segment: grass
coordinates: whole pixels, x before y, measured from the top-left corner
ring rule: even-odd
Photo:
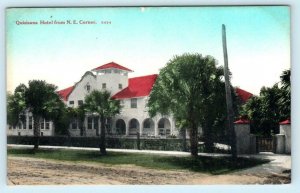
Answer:
[[[108,154],[104,156],[100,155],[100,153],[96,151],[73,150],[57,149],[40,149],[35,153],[30,149],[18,149],[8,148],[8,155],[24,157],[42,158],[47,159],[66,161],[79,162],[94,162],[108,164],[113,165],[128,164],[150,168],[154,169],[175,170],[188,170],[196,172],[201,172],[213,174],[221,174],[256,166],[270,161],[266,160],[244,158],[239,158],[234,160],[230,157],[213,157],[199,156],[196,158],[190,156],[186,157],[182,157],[162,155],[147,154],[137,153],[126,153],[108,152]]]

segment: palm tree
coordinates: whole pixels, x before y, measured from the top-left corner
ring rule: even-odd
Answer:
[[[198,156],[198,128],[201,126],[204,130],[206,138],[205,139],[205,145],[208,150],[212,151],[212,127],[216,118],[225,114],[225,104],[224,86],[219,86],[224,84],[221,80],[223,73],[223,69],[216,66],[216,60],[210,56],[203,56],[199,54],[184,54],[180,56],[176,56],[171,60],[167,64],[164,68],[162,68],[153,88],[148,102],[149,112],[152,117],[159,113],[164,115],[168,114],[172,114],[178,123],[180,122],[190,129],[191,156]]]
[[[99,91],[95,90],[85,97],[85,107],[86,111],[92,114],[98,114],[100,117],[101,126],[100,143],[100,151],[103,156],[107,153],[106,150],[105,137],[106,127],[106,123],[108,119],[115,115],[120,113],[121,108],[120,101],[112,99],[110,93],[107,91]]]
[[[57,87],[54,85],[44,82],[46,81],[38,80],[30,80],[29,83],[24,95],[26,107],[30,113],[31,112],[33,117],[34,123],[34,135],[35,139],[34,144],[34,150],[37,150],[39,146],[40,130],[40,122],[41,122],[43,118],[54,119],[52,118],[59,117],[56,115],[60,112],[60,108],[64,107],[63,103],[56,92]]]
[[[291,108],[291,79],[290,81],[291,75],[291,71],[290,69],[288,70],[283,71],[281,77],[280,75],[281,83],[281,95],[279,103],[280,103],[280,108],[282,119],[286,119],[290,118]]]

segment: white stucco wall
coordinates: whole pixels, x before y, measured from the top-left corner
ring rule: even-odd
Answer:
[[[85,96],[88,94],[93,90],[94,90],[98,87],[97,86],[96,76],[91,73],[92,72],[87,72],[82,78],[82,80],[76,84],[73,90],[69,95],[67,105],[73,107],[77,107],[78,105],[78,101],[80,100],[84,101]],[[89,92],[87,91],[86,87],[89,83],[91,91]],[[69,101],[74,101],[74,105],[70,105]]]
[[[284,135],[285,137],[285,153],[289,153],[287,154],[291,153],[291,125],[289,124],[285,124],[287,125],[280,125],[280,134]]]
[[[131,99],[124,99],[120,100],[122,101],[121,103],[123,107],[120,114],[114,117],[113,122],[113,132],[116,132],[116,121],[119,119],[125,120],[124,121],[126,125],[126,135],[129,135],[129,129],[128,131],[130,120],[134,119],[138,120],[139,124],[139,133],[142,135],[151,135],[153,134],[147,134],[147,131],[143,132],[143,124],[146,119],[150,118],[149,114],[148,113],[146,105],[147,103],[148,97],[140,97],[138,98],[137,99],[137,108],[131,108]],[[154,123],[154,131],[153,136],[159,136],[159,132],[158,123],[160,119],[165,118],[169,120],[170,124],[170,134],[173,135],[179,135],[179,131],[175,127],[175,121],[172,116],[164,116],[158,115],[150,119],[152,119]],[[166,126],[167,128],[167,123]]]
[[[111,74],[102,74],[97,75],[97,83],[96,88],[97,90],[101,90],[102,88],[102,84],[105,83],[106,85],[106,90],[107,90],[112,93],[110,94],[113,95],[127,87],[128,87],[128,77],[124,75],[120,74],[115,74],[111,73]],[[120,90],[119,85],[120,84],[122,84],[122,88]]]
[[[68,97],[67,105],[73,107],[78,107],[78,101],[80,100],[84,101],[85,96],[89,94],[92,90],[103,90],[102,86],[104,82],[106,85],[106,90],[110,92],[112,96],[113,95],[122,90],[128,86],[128,76],[126,76],[122,74],[113,73],[109,74],[101,74],[95,75],[91,72],[86,72],[83,76],[81,80],[75,85],[75,87]],[[90,91],[87,90],[87,85],[90,85]],[[74,105],[70,105],[70,101],[74,101]],[[118,88],[120,83],[122,85],[122,89]]]
[[[28,112],[26,114],[26,120],[24,126],[23,123],[22,123],[15,127],[9,126],[7,126],[7,134],[8,136],[12,135],[17,136],[33,136],[33,132],[34,122],[33,117],[31,123],[32,127],[33,128],[29,129],[29,117],[32,117],[32,113]],[[44,129],[39,129],[41,130],[40,131],[42,136],[53,136],[54,134],[54,130],[55,130],[53,122],[51,121],[47,122],[49,123],[49,129],[46,129],[46,120],[43,120],[42,124],[44,125]],[[41,128],[41,125],[40,126],[40,127]]]

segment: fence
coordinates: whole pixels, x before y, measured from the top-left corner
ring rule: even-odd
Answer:
[[[106,137],[106,148],[133,149],[155,150],[178,151],[185,151],[183,150],[189,151],[190,149],[189,140],[186,141],[186,150],[185,145],[183,139],[142,139],[138,140],[133,138],[128,138]],[[40,139],[40,145],[59,146],[87,147],[99,147],[100,141],[100,137],[78,137],[56,136],[41,136]],[[16,144],[33,145],[34,137],[32,136],[7,136],[7,144]]]

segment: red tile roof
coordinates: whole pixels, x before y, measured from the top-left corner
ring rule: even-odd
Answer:
[[[57,92],[61,97],[64,101],[67,101],[69,95],[72,91],[74,88],[74,86],[70,86],[72,87],[69,87],[65,89],[61,90]]]
[[[117,99],[130,98],[147,96],[149,95],[155,82],[158,75],[156,74],[152,75],[144,76],[140,77],[130,78],[128,83],[128,87],[117,93],[113,96],[112,97],[112,98]]]
[[[242,102],[247,102],[253,95],[253,94],[246,91],[242,89],[238,88],[235,89],[235,90],[238,96],[241,98]]]
[[[280,125],[284,125],[291,124],[290,120],[288,119],[279,123]]]
[[[108,63],[93,69],[93,71],[96,71],[105,69],[114,68],[127,71],[132,72],[133,72],[132,70],[118,64],[113,62],[109,62],[111,63]]]
[[[245,119],[240,119],[234,122],[236,124],[248,124],[251,122],[249,120]]]

